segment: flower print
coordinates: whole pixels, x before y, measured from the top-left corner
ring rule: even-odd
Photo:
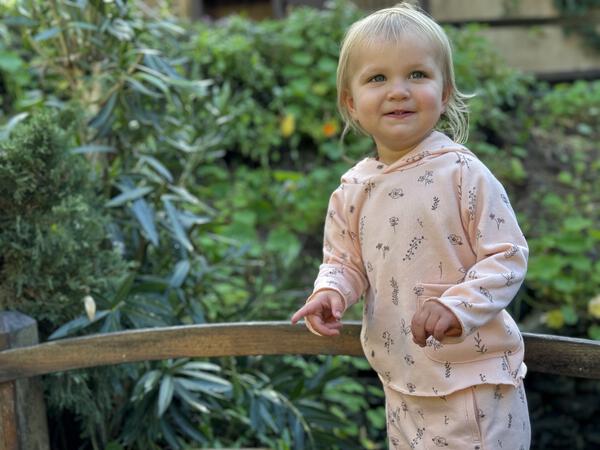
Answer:
[[[406,385],[410,393],[414,393],[416,390],[416,385],[410,382],[406,384]]]
[[[390,279],[390,284],[392,288],[392,303],[397,306],[399,302],[399,287],[397,281],[392,277],[391,281]]]
[[[406,354],[404,357],[405,362],[406,362],[408,366],[416,364],[414,358],[410,355]]]
[[[444,364],[444,377],[449,378],[452,374],[452,366],[447,360]]]
[[[506,273],[502,274],[506,281],[505,285],[508,286],[512,286],[510,285],[514,284],[516,278],[516,274],[515,273],[511,271],[510,273]]]
[[[373,267],[371,263],[369,262],[367,262],[367,268],[368,272],[372,272],[373,271]]]
[[[384,168],[384,165],[383,164],[379,164],[375,167],[379,170],[380,170]]]
[[[360,243],[362,244],[364,241],[365,234],[366,220],[366,216],[362,216],[360,219],[359,239]]]
[[[480,380],[483,384],[484,383],[487,381],[486,375],[481,373],[479,374]]]
[[[495,400],[499,400],[503,398],[504,397],[501,391],[501,386],[497,384],[494,388],[494,398]]]
[[[410,441],[409,445],[411,449],[416,449],[419,444],[419,443],[423,438],[425,430],[424,426],[423,428],[417,428],[417,434],[415,438]]]
[[[415,256],[415,253],[425,239],[423,235],[419,237],[413,237],[409,245],[409,247],[403,259],[403,261],[410,260]]]
[[[438,265],[438,266],[440,273],[440,279],[442,278],[443,274],[443,265],[441,261],[440,261]]]
[[[399,223],[399,218],[395,216],[394,217],[390,217],[389,219],[390,227],[391,225],[394,231],[394,234]]]
[[[391,375],[390,371],[385,371],[384,373],[384,377],[387,383],[391,383]]]
[[[405,335],[410,335],[411,333],[411,326],[407,326],[405,319],[401,319],[401,327],[400,331]]]
[[[469,309],[473,307],[473,304],[471,302],[467,302],[469,301],[463,299],[462,301],[461,299],[461,304],[465,309]]]
[[[404,193],[402,189],[400,188],[393,188],[388,194],[392,199],[396,199],[400,198],[404,196]]]
[[[478,278],[478,274],[476,270],[470,270],[467,274],[467,278],[471,280],[477,279]]]
[[[354,232],[353,231],[349,231],[349,233],[348,233],[352,241],[355,241],[358,237],[358,235]]]
[[[332,219],[335,217],[336,213],[337,212],[333,210],[329,210],[328,215],[329,218]]]
[[[439,197],[435,196],[434,198],[433,196],[433,203],[431,207],[431,209],[432,211],[437,210],[437,209],[439,205],[440,201]]]
[[[463,245],[463,242],[461,237],[455,234],[450,234],[448,237],[449,242],[453,245]]]
[[[354,213],[355,210],[355,206],[353,205],[351,205],[349,209],[350,214]]]
[[[389,356],[391,348],[391,347],[394,343],[394,342],[389,331],[384,331],[382,338],[386,341],[384,342],[384,346],[386,349]]]
[[[470,161],[472,161],[472,159],[465,156],[465,155],[457,153],[457,161],[455,161],[456,164],[460,164],[462,166],[466,165],[468,169],[470,169],[469,164]]]
[[[370,198],[371,193],[375,186],[375,183],[374,183],[369,180],[369,181],[363,183],[364,188],[364,192],[368,194],[369,198]]]
[[[485,354],[488,350],[487,346],[484,344],[479,332],[478,331],[475,337],[474,336],[476,352],[483,354]]]
[[[507,259],[511,258],[512,257],[518,252],[518,248],[516,245],[512,245],[511,248],[504,253],[504,257]]]
[[[494,303],[493,297],[489,290],[481,286],[480,285],[479,291],[480,289],[480,293],[486,297],[490,303]]]
[[[417,220],[417,222],[421,228],[425,228],[424,227],[423,221],[419,218],[415,219]]]
[[[419,296],[423,294],[424,290],[425,289],[421,286],[417,286],[413,288],[413,292],[414,292],[416,296]]]
[[[417,181],[424,184],[426,186],[434,183],[433,176],[433,171],[425,171],[425,174],[419,177]]]
[[[444,437],[439,436],[435,436],[432,440],[435,446],[438,447],[446,447],[449,445],[447,441]]]
[[[512,423],[513,417],[511,413],[508,413],[508,420],[507,427],[509,430],[512,426]]]
[[[501,199],[506,206],[509,207],[510,207],[510,203],[508,197],[506,195],[502,194],[500,195]]]
[[[469,220],[473,221],[475,219],[476,205],[477,200],[476,187],[473,187],[470,191],[469,189],[468,198],[469,198],[468,205],[468,214]]]
[[[503,218],[497,216],[493,213],[492,212],[489,216],[490,219],[496,222],[498,230],[500,229],[500,225],[506,222],[505,221]]]
[[[476,241],[479,241],[483,236],[482,231],[481,233],[480,229],[477,229],[476,232]]]

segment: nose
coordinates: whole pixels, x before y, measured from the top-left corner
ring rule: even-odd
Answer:
[[[388,100],[398,100],[407,98],[410,94],[409,88],[405,80],[396,80],[390,84],[390,88],[388,94]]]

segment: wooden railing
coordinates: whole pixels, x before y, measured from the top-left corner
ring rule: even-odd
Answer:
[[[363,356],[359,338],[360,322],[346,322],[340,337],[330,338],[318,337],[308,332],[304,325],[291,325],[286,322],[258,322],[211,324],[135,330],[65,339],[37,344],[37,328],[34,320],[17,313],[0,311],[0,351],[0,376],[0,450],[48,450],[44,403],[37,376],[61,371],[132,362],[185,357],[207,357],[292,354],[315,355],[319,354]],[[600,379],[600,342],[558,336],[524,333],[526,350],[525,361],[529,370],[551,374]]]

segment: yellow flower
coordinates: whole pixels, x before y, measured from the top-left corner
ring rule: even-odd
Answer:
[[[597,295],[597,296],[591,299],[588,303],[588,311],[591,316],[595,318],[600,318],[600,295]]]
[[[559,329],[563,327],[565,322],[564,317],[560,309],[555,309],[550,311],[544,315],[544,321],[549,328],[555,329]]]
[[[338,130],[337,122],[333,121],[328,121],[323,125],[322,130],[324,136],[328,138],[333,136],[337,134]]]
[[[291,136],[294,132],[295,130],[295,119],[294,115],[290,114],[286,114],[281,121],[280,126],[280,131],[283,137],[287,137]]]

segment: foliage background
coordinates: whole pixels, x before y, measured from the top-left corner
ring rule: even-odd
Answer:
[[[339,145],[340,123],[335,110],[335,70],[341,34],[361,13],[339,0],[323,11],[297,9],[286,20],[255,23],[236,16],[217,23],[186,23],[170,16],[168,2],[151,9],[139,2],[73,1],[23,1],[0,6],[0,169],[1,213],[0,308],[18,309],[38,319],[43,339],[143,327],[212,322],[286,319],[309,292],[320,258],[322,223],[328,197],[345,169],[372,150],[370,140],[352,135]],[[385,420],[380,386],[363,359],[340,357],[254,357],[205,361],[173,360],[57,374],[45,378],[54,448],[117,449],[260,446],[282,449],[383,448]],[[460,89],[473,93],[470,146],[506,185],[531,248],[529,276],[510,310],[524,330],[600,339],[600,277],[599,180],[600,81],[547,85],[506,67],[474,26],[447,30],[456,47],[455,64]],[[593,426],[599,406],[599,382],[529,374],[527,386],[534,429],[534,448],[596,448],[600,436]],[[96,314],[84,312],[83,296],[92,296]],[[31,212],[15,207],[23,199],[42,207]],[[19,269],[32,258],[40,265],[35,274]],[[53,263],[41,264],[50,247]]]

